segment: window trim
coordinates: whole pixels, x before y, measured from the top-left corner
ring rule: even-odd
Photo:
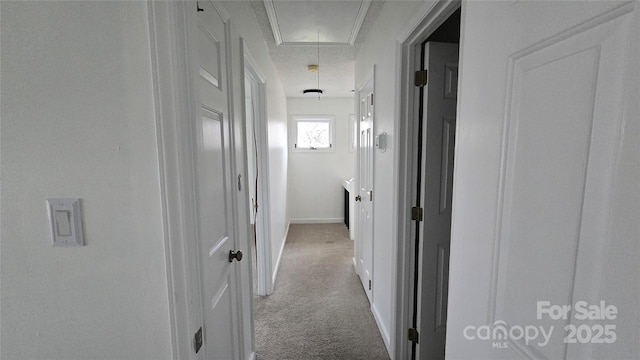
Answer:
[[[335,142],[335,115],[291,115],[291,123],[290,130],[291,136],[290,147],[293,152],[322,153],[331,152],[335,152],[336,145]],[[297,147],[297,139],[298,123],[300,122],[327,122],[329,125],[329,139],[330,147],[326,148],[303,148]]]

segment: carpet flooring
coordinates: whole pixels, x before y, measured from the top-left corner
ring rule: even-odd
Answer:
[[[346,227],[341,224],[294,224],[290,228],[273,294],[266,297],[257,296],[255,300],[256,356],[257,360],[289,360],[364,359],[369,360],[390,359],[372,314],[368,300],[352,264],[353,242],[349,239]]]

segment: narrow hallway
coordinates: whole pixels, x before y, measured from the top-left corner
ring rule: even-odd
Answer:
[[[256,356],[258,360],[315,359],[390,359],[369,307],[368,301],[352,265],[353,243],[349,238],[347,229],[341,224],[307,224],[303,225],[291,225],[285,247],[278,277],[273,294],[268,297],[255,297]]]

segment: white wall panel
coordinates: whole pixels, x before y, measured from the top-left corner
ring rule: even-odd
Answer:
[[[168,359],[172,356],[154,112],[147,14],[145,2],[3,2],[1,6],[2,80],[1,153],[2,185],[1,222],[2,235],[1,252],[1,313],[2,359]],[[50,243],[45,198],[62,196],[81,198],[86,246],[75,248],[53,248]]]

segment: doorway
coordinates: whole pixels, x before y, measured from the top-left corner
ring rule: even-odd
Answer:
[[[448,293],[449,255],[451,231],[451,207],[452,199],[457,92],[458,44],[433,41],[431,36],[422,45],[421,55],[422,63],[422,71],[426,71],[427,82],[421,85],[418,123],[419,135],[417,152],[416,207],[420,209],[416,224],[414,274],[414,293],[412,315],[413,329],[422,334],[423,342],[412,341],[412,359],[427,357],[433,359],[444,359]],[[454,24],[459,18],[459,11],[450,18]]]
[[[399,148],[405,167],[399,174],[398,262],[396,330],[396,357],[411,359],[427,358],[432,359],[444,359],[447,312],[449,248],[451,228],[451,207],[453,188],[453,176],[457,91],[458,50],[461,16],[460,2],[446,2],[435,6],[403,43],[403,118],[412,119],[400,125],[399,142],[405,144]]]
[[[412,321],[411,358],[444,359],[446,334],[451,227],[455,133],[457,96],[458,62],[461,9],[458,9],[422,43],[420,54],[420,69],[416,78],[416,84],[419,88],[419,98],[417,123],[418,131],[415,166],[416,170],[415,202],[418,214],[414,214],[415,227],[414,250],[413,295],[411,310]]]
[[[246,128],[245,138],[247,157],[248,202],[250,225],[250,240],[249,240],[253,255],[251,259],[253,285],[253,292],[258,294],[258,279],[260,276],[257,264],[257,250],[258,236],[261,236],[260,241],[263,242],[262,233],[257,232],[257,224],[256,219],[258,208],[258,178],[257,159],[256,136],[253,123],[254,123],[253,85],[250,76],[245,76],[245,95],[244,99],[245,113],[245,130]]]
[[[273,291],[271,246],[270,231],[269,183],[266,108],[266,79],[242,40],[242,45],[244,56],[244,86],[245,138],[247,157],[248,208],[251,227],[250,240],[254,256],[252,257],[253,291],[256,295],[270,295]]]
[[[358,115],[357,131],[358,135],[357,146],[357,162],[356,193],[355,200],[358,204],[356,208],[357,220],[357,234],[355,242],[354,256],[356,265],[356,269],[370,304],[373,302],[373,201],[374,130],[374,96],[375,66],[356,92],[358,103],[357,111]]]

